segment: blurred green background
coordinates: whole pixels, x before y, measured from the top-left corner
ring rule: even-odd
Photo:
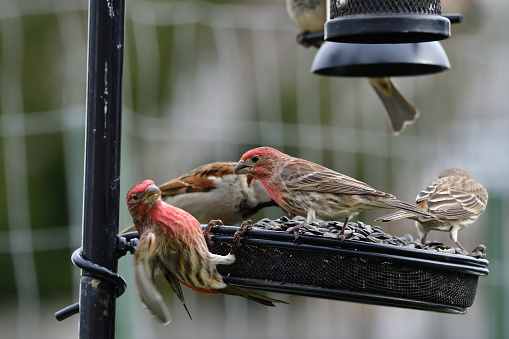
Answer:
[[[131,186],[147,177],[159,184],[211,161],[237,161],[246,150],[263,144],[321,164],[364,181],[411,203],[418,192],[444,169],[452,167],[463,168],[487,188],[490,195],[488,208],[475,225],[459,233],[460,242],[469,250],[482,243],[486,245],[491,275],[480,278],[477,299],[466,315],[451,315],[275,294],[292,304],[269,309],[233,297],[199,296],[186,289],[185,293],[194,321],[189,320],[179,301],[168,297],[174,321],[167,327],[160,326],[140,304],[132,276],[132,257],[121,258],[119,272],[128,279],[129,289],[118,301],[117,338],[336,338],[500,338],[509,337],[509,279],[504,263],[509,257],[506,207],[509,200],[509,70],[508,2],[501,0],[443,0],[443,13],[461,12],[466,18],[462,24],[452,26],[452,37],[442,42],[453,68],[437,75],[395,79],[401,90],[420,109],[421,117],[400,136],[392,136],[383,106],[365,79],[319,77],[308,72],[316,51],[295,44],[296,29],[287,16],[283,1],[127,1],[126,15],[123,129],[121,181],[121,229],[131,223],[123,198]],[[58,323],[52,313],[78,300],[79,270],[70,263],[70,255],[81,243],[87,38],[87,0],[5,0],[0,3],[0,338],[77,338],[77,316]],[[418,236],[412,221],[401,221],[382,226],[386,233]],[[358,219],[370,224],[384,211],[363,212]],[[277,218],[282,213],[274,207],[255,216]],[[428,237],[452,245],[446,233],[435,232]]]

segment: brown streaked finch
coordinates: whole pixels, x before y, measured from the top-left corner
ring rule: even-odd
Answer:
[[[397,211],[391,214],[375,219],[385,222],[404,218],[415,220],[421,243],[425,243],[428,233],[432,230],[448,232],[452,241],[464,252],[468,253],[458,240],[458,232],[476,221],[480,214],[482,214],[486,208],[488,200],[488,194],[485,188],[469,175],[466,171],[454,168],[443,171],[438,178],[433,181],[416,196],[416,205],[432,214],[436,219],[430,219],[421,215],[406,211]]]
[[[227,256],[217,255],[209,252],[200,223],[190,214],[183,210],[170,205],[162,201],[160,189],[150,180],[145,180],[133,187],[128,193],[126,199],[128,208],[140,237],[135,254],[135,276],[140,296],[143,302],[156,317],[164,323],[169,323],[171,319],[168,309],[154,284],[154,276],[157,270],[160,270],[187,310],[180,283],[199,293],[210,294],[225,294],[241,296],[257,302],[267,306],[274,306],[274,302],[280,301],[225,284],[216,267],[218,264],[229,265],[235,262],[234,250],[239,246],[240,234],[244,232],[249,223],[244,223],[235,236],[231,251]]]
[[[272,199],[262,184],[251,175],[236,175],[232,173],[236,162],[216,162],[203,165],[189,172],[171,180],[159,186],[163,201],[174,206],[182,209],[194,216],[202,224],[206,224],[212,220],[219,219],[226,225],[234,225],[246,220],[263,208],[277,205]],[[122,234],[134,230],[134,224],[120,232]]]
[[[245,174],[249,173],[262,182],[273,199],[286,211],[307,218],[303,223],[294,227],[295,238],[299,236],[298,229],[307,223],[313,222],[316,218],[327,219],[346,218],[340,234],[342,238],[349,219],[364,210],[384,208],[400,208],[433,218],[429,213],[419,208],[398,200],[391,194],[376,190],[365,183],[309,161],[290,156],[270,147],[259,147],[245,153],[235,167],[234,173]]]
[[[383,103],[388,115],[394,135],[398,135],[405,129],[406,125],[414,123],[419,116],[419,111],[399,90],[390,77],[378,77],[376,78],[368,78],[370,84],[378,95]],[[323,31],[326,20],[326,0],[286,0],[286,7],[288,15],[295,25],[301,31],[297,36],[297,42],[309,48],[309,44],[303,41],[303,36],[307,33],[313,33]],[[319,48],[323,42],[314,44],[315,47]]]

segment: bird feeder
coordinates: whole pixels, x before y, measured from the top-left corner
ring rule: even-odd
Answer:
[[[300,38],[307,44],[315,44],[319,42],[323,42],[315,56],[311,69],[312,73],[328,76],[371,77],[412,76],[425,75],[444,71],[450,68],[449,60],[445,51],[438,40],[421,43],[379,44],[324,42],[324,32],[308,33]],[[453,24],[462,22],[463,18],[462,14],[446,14],[445,17]]]
[[[441,15],[441,0],[329,0],[329,19],[325,24],[325,40],[334,42],[383,44],[392,43],[413,43],[443,40],[450,37],[450,23],[449,19]]]
[[[466,313],[466,309],[473,304],[476,293],[479,276],[488,275],[488,261],[468,256],[352,240],[342,240],[320,236],[311,236],[301,235],[296,242],[293,235],[286,232],[251,229],[242,238],[242,246],[237,250],[235,263],[227,266],[219,265],[218,269],[226,283],[246,287],[291,294],[371,304],[459,314]],[[236,227],[221,226],[211,230],[213,244],[210,248],[211,252],[223,255],[228,255]]]
[[[369,77],[412,76],[436,73],[449,69],[450,64],[446,53],[438,40],[432,42],[405,44],[357,44],[324,42],[316,54],[310,71],[316,74],[330,76]]]

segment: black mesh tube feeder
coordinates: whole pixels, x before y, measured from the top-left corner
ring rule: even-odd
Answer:
[[[311,73],[327,76],[368,77],[413,76],[432,74],[450,69],[450,64],[446,53],[439,41],[433,41],[418,43],[381,44],[324,42],[324,32],[304,34],[301,38],[304,43],[311,44],[322,43],[315,56],[311,69]],[[452,23],[461,23],[463,19],[462,14],[446,14],[445,17]]]
[[[325,25],[325,40],[337,42],[356,43],[411,43],[444,40],[450,37],[450,23],[449,19],[441,15],[441,0],[328,0],[329,18]]]

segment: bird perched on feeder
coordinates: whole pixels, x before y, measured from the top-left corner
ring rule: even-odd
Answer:
[[[261,183],[250,175],[236,176],[233,172],[236,162],[216,162],[201,166],[186,174],[160,185],[162,199],[167,203],[183,209],[194,216],[201,223],[205,224],[214,219],[219,219],[227,225],[233,225],[242,222],[263,208],[271,206],[277,206]]]
[[[315,218],[327,219],[346,218],[340,234],[342,238],[349,219],[364,210],[384,208],[400,208],[431,218],[435,218],[431,214],[419,208],[398,200],[391,194],[376,190],[365,183],[309,161],[290,156],[270,147],[259,147],[245,153],[234,169],[234,173],[241,174],[251,174],[256,178],[261,181],[273,199],[285,210],[296,215],[307,217],[304,222],[293,228],[297,240],[299,235],[298,229],[307,223],[313,222]]]
[[[409,100],[405,98],[390,77],[378,77],[376,78],[368,78],[369,82],[383,103],[388,115],[394,135],[398,135],[405,129],[406,125],[414,123],[419,116],[419,110]],[[301,31],[297,36],[297,41],[303,45],[309,47],[308,43],[304,42],[303,38],[305,34],[323,31],[326,20],[326,0],[286,0],[286,8],[289,16],[294,23]],[[314,44],[318,49],[324,41]]]
[[[199,293],[210,294],[225,294],[241,296],[267,306],[274,306],[274,302],[283,302],[278,300],[259,295],[236,287],[225,284],[216,268],[218,264],[229,265],[235,262],[234,250],[239,246],[240,235],[248,229],[250,222],[245,222],[235,235],[231,251],[227,256],[217,255],[209,252],[200,223],[190,214],[180,209],[163,202],[161,198],[161,190],[150,180],[145,180],[133,187],[128,193],[126,199],[129,211],[140,237],[135,254],[135,277],[141,299],[153,314],[164,323],[169,323],[171,319],[170,314],[160,294],[154,286],[154,277],[156,270],[160,270],[188,311],[181,288],[180,283]]]
[[[407,211],[397,211],[391,214],[376,219],[384,222],[398,220],[404,218],[415,220],[421,243],[425,243],[427,235],[431,230],[435,230],[449,232],[450,237],[463,252],[467,252],[457,239],[459,230],[469,226],[476,221],[480,214],[482,214],[486,208],[488,200],[488,194],[485,188],[474,179],[464,170],[453,168],[444,171],[416,196],[416,205],[432,214],[436,218],[432,219]]]
[[[246,220],[263,208],[277,205],[272,199],[262,184],[251,175],[236,175],[232,173],[236,162],[215,162],[203,165],[185,174],[171,180],[159,186],[163,201],[186,211],[195,217],[201,224],[206,224],[211,220],[220,219],[225,225],[234,225]],[[121,234],[134,230],[134,224],[122,231]]]

